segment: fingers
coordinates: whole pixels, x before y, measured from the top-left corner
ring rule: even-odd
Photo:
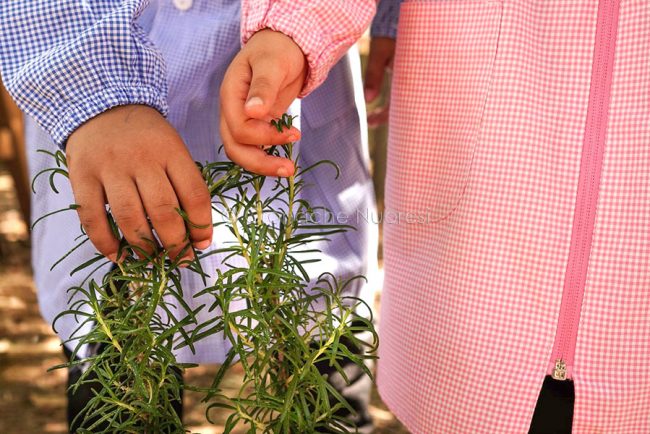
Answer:
[[[182,139],[169,123],[155,110],[145,106],[134,105],[114,108],[92,119],[74,132],[68,140],[66,151],[71,183],[79,208],[80,219],[92,242],[101,253],[116,262],[119,242],[109,226],[104,203],[108,202],[113,217],[123,236],[139,257],[149,257],[156,253],[161,244],[173,260],[182,252],[185,260],[193,258],[193,250],[187,250],[190,241],[198,248],[208,248],[212,237],[210,197],[207,188]],[[190,224],[178,212],[178,208],[185,208]]]
[[[196,248],[205,249],[210,246],[212,234],[210,197],[204,182],[192,162],[189,170],[181,164],[170,168],[170,177],[162,170],[150,170],[141,172],[134,181],[128,178],[120,180],[112,179],[104,184],[107,199],[113,216],[124,237],[140,257],[153,255],[159,245],[151,229],[153,227],[161,244],[168,252],[170,258],[175,259],[188,245],[191,239]],[[106,215],[103,189],[99,183],[80,183],[75,193],[80,220],[87,234],[99,252],[116,262],[119,242],[115,237],[108,222]],[[190,222],[199,227],[187,225],[177,210],[182,207],[185,211]],[[190,248],[184,252],[184,259],[193,259],[193,252]],[[186,236],[188,229],[190,234],[190,240]]]
[[[229,159],[248,171],[266,176],[270,176],[287,177],[293,175],[295,171],[295,167],[292,161],[286,158],[277,157],[269,155],[263,150],[258,147],[244,144],[237,143],[233,138],[225,122],[222,119],[221,132],[222,138],[224,142],[224,148]]]
[[[259,145],[278,145],[299,140],[300,132],[295,128],[281,132],[279,132],[268,122],[274,117],[271,113],[271,104],[276,103],[275,97],[268,96],[274,93],[268,89],[272,86],[267,79],[262,79],[262,83],[257,85],[267,102],[260,105],[261,96],[252,96],[248,103],[246,102],[249,97],[249,84],[254,77],[251,69],[246,62],[234,61],[225,76],[220,95],[223,116],[235,142],[242,144]],[[245,105],[252,103],[251,111],[256,117],[250,115]],[[283,110],[278,114],[273,114],[277,116],[282,114]]]
[[[300,132],[295,128],[279,133],[269,122],[250,118],[245,111],[245,103],[249,95],[249,83],[252,78],[252,72],[246,63],[234,62],[227,73],[221,91],[222,116],[221,121],[221,135],[227,156],[234,162],[249,171],[267,176],[291,176],[295,170],[292,162],[288,159],[270,156],[259,148],[259,144],[270,145],[276,145],[299,140]],[[263,94],[267,98],[270,93],[262,89]],[[258,114],[267,109],[259,109]],[[258,88],[264,89],[265,84]]]
[[[189,223],[185,223],[189,232],[190,240],[196,249],[202,250],[206,249],[211,245],[213,233],[211,199],[206,185],[200,173],[191,159],[188,154],[187,158],[180,158],[170,162],[167,168],[167,174],[182,208],[186,212]]]
[[[149,217],[150,223],[154,227],[161,244],[168,251],[170,258],[175,258],[188,244],[184,219],[177,211],[179,205],[176,194],[163,170],[159,169],[143,173],[136,178],[136,185],[146,213]],[[191,250],[185,254],[190,258],[194,255]]]
[[[301,134],[295,127],[280,132],[270,124],[271,119],[280,117],[287,109],[300,92],[303,87],[307,71],[307,62],[302,51],[290,37],[267,29],[254,34],[228,68],[222,84],[220,97],[221,105],[221,119],[220,128],[225,150],[229,158],[247,170],[268,176],[289,176],[295,172],[292,160],[270,156],[259,148],[271,145],[278,145],[299,140]]]
[[[75,202],[80,206],[77,209],[80,221],[86,233],[93,244],[101,254],[105,256],[115,263],[118,259],[117,257],[119,246],[119,242],[113,233],[106,214],[105,201],[103,188],[99,182],[95,180],[88,180],[84,182],[76,183],[74,178],[70,178],[74,187]]]
[[[304,54],[299,46],[289,37],[281,33],[268,29],[264,29],[254,34],[247,43],[238,57],[245,62],[250,69],[249,82],[240,84],[245,90],[245,113],[251,118],[266,121],[281,116],[302,89],[307,73],[307,62]]]
[[[112,179],[111,182],[105,182],[104,187],[112,215],[126,240],[133,247],[137,254],[141,257],[145,256],[150,257],[155,253],[158,243],[154,237],[146,217],[142,203],[142,199],[134,181],[129,178],[123,177],[119,179]]]
[[[395,51],[395,40],[391,38],[381,38],[372,38],[370,49],[364,84],[364,94],[366,102],[371,102],[375,100],[381,92],[383,84],[386,69],[392,65]]]
[[[378,55],[373,56],[371,55],[368,59],[368,64],[365,77],[364,88],[364,96],[367,103],[374,101],[379,96],[384,79],[385,67],[384,59],[381,59]]]
[[[372,128],[376,128],[383,125],[387,124],[389,120],[390,109],[390,105],[388,103],[370,112],[367,117],[368,127]]]
[[[245,112],[248,117],[261,120],[268,120],[272,117],[277,117],[282,113],[271,113],[272,108],[277,100],[281,89],[283,87],[286,76],[286,72],[276,63],[267,58],[263,58],[251,64],[251,79],[245,105]]]

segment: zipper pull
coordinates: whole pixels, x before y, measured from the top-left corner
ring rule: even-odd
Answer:
[[[563,381],[567,379],[567,367],[565,362],[561,359],[557,359],[552,373],[552,377],[553,379]]]

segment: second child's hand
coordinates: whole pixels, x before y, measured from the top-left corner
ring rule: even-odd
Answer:
[[[293,175],[295,170],[293,163],[288,159],[268,155],[261,147],[298,141],[301,133],[294,127],[281,132],[271,125],[269,121],[282,115],[302,90],[307,72],[307,62],[300,48],[291,38],[281,33],[265,29],[254,34],[233,61],[227,70],[221,89],[221,134],[226,154],[231,160],[249,171],[263,175],[285,177]]]
[[[110,227],[104,204],[109,203],[112,215],[126,240],[132,245],[150,254],[154,253],[152,225],[164,249],[168,250],[171,258],[176,258],[189,241],[199,250],[209,247],[212,237],[210,196],[204,181],[180,136],[157,110],[144,105],[129,105],[111,109],[90,120],[75,131],[68,140],[66,150],[69,175],[81,223],[91,241],[100,253],[116,263],[119,244]],[[178,207],[183,209],[192,225],[187,225],[177,211]],[[193,259],[193,253],[190,248],[183,259]],[[186,239],[187,229],[191,240]]]
[[[395,53],[396,42],[394,38],[384,37],[373,37],[371,40],[367,66],[364,83],[364,93],[366,102],[371,103],[377,99],[380,95],[384,84],[386,74],[392,70]],[[378,107],[368,114],[368,125],[372,128],[388,123],[390,102],[387,99],[382,106]]]

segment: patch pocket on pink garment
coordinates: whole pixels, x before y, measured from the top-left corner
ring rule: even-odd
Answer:
[[[397,211],[428,216],[429,221],[438,221],[447,217],[457,208],[469,181],[472,162],[480,130],[497,50],[502,10],[502,2],[493,0],[422,0],[405,2],[401,10],[394,70],[391,106],[391,123],[389,139],[389,207]]]

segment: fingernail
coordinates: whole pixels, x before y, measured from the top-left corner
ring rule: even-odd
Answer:
[[[288,136],[288,141],[293,142],[295,142],[299,140],[299,135],[295,134],[290,134],[292,135]]]
[[[283,167],[282,167],[277,170],[277,176],[280,177],[288,177],[289,175],[289,173],[287,169]]]
[[[115,253],[113,254],[109,254],[107,257],[108,259],[114,263],[117,263],[117,254]]]
[[[193,262],[194,258],[193,256],[184,256],[179,262],[179,267],[184,268],[188,268],[191,264]]]
[[[263,102],[261,98],[257,97],[252,97],[246,102],[245,106],[248,108],[251,108],[263,105]]]
[[[364,97],[366,102],[370,102],[374,100],[376,96],[376,91],[375,91],[371,89],[364,89]]]
[[[194,247],[199,250],[204,250],[210,247],[211,245],[211,241],[209,240],[205,240],[203,241],[194,243]]]

